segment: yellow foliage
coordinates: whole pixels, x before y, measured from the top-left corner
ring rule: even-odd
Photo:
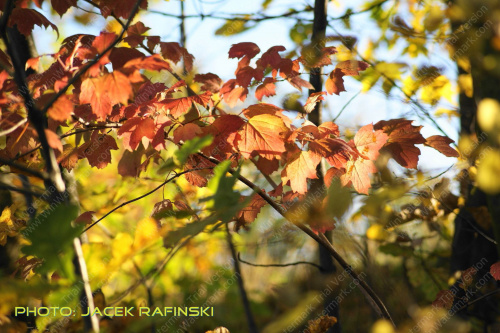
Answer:
[[[373,224],[375,225],[370,226],[366,232],[366,235],[368,239],[375,240],[386,240],[388,236],[387,232],[382,225],[377,224]]]
[[[157,240],[161,238],[160,227],[158,223],[155,219],[149,217],[145,218],[138,222],[134,238],[134,249],[139,250],[153,243]]]
[[[423,101],[432,105],[436,104],[441,98],[446,98],[449,102],[453,103],[453,99],[455,92],[453,88],[451,83],[447,77],[443,75],[440,75],[433,80],[431,84],[425,86],[421,91],[421,97]]]
[[[378,320],[372,327],[370,332],[373,333],[396,333],[396,331],[394,329],[392,324],[387,320],[381,319],[382,320]]]
[[[458,78],[458,83],[460,90],[464,92],[465,93],[467,97],[471,98],[473,97],[473,93],[472,76],[469,74],[460,74]]]
[[[485,192],[489,194],[495,194],[500,193],[500,153],[496,150],[489,150],[484,152],[479,161],[476,180],[479,187]]]
[[[9,207],[5,207],[0,217],[0,245],[4,246],[6,244],[8,236],[12,237],[16,235],[17,231],[12,220],[11,215],[11,211]]]

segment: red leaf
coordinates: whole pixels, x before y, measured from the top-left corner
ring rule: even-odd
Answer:
[[[332,166],[338,168],[345,168],[347,163],[352,157],[356,155],[352,148],[344,141],[340,139],[332,138],[322,138],[324,139],[311,141],[309,144],[309,151],[319,157],[319,158],[324,157],[328,162]]]
[[[202,129],[197,125],[192,123],[188,123],[184,125],[176,128],[173,135],[173,140],[175,143],[179,143],[181,141],[187,141],[203,133]]]
[[[144,54],[141,52],[139,50],[127,47],[120,47],[116,48],[113,48],[109,56],[111,62],[114,70],[121,68],[128,62],[133,59],[140,58],[144,58]]]
[[[49,129],[45,129],[45,133],[48,143],[51,148],[60,152],[63,152],[63,147],[59,137],[56,133]]]
[[[423,145],[431,147],[437,150],[443,154],[448,157],[457,157],[460,155],[459,154],[456,150],[449,146],[449,144],[453,143],[453,140],[445,136],[436,135],[429,137],[428,137]]]
[[[491,265],[490,269],[490,273],[495,280],[498,281],[500,280],[500,261],[497,262]]]
[[[316,167],[321,160],[321,157],[309,151],[299,151],[294,153],[292,158],[288,160],[286,165],[281,174],[281,177],[283,184],[289,183],[293,191],[304,195],[307,191],[307,179],[317,179]]]
[[[62,17],[63,13],[64,15],[70,7],[75,7],[77,3],[77,0],[51,0],[52,8]]]
[[[354,160],[353,159],[349,160],[345,166],[346,171],[345,174],[340,177],[342,185],[345,186],[352,184],[355,190],[360,193],[364,194],[368,194],[368,190],[371,186],[370,178],[370,174],[377,171],[374,164],[371,160],[367,160],[363,158],[359,157]]]
[[[163,57],[177,64],[182,58],[184,61],[184,65],[187,72],[191,71],[193,64],[194,56],[189,53],[185,48],[180,46],[177,42],[160,42],[161,53]]]
[[[256,168],[257,166],[258,170],[267,175],[269,175],[278,170],[279,166],[279,161],[276,159],[269,160],[264,158],[260,157],[256,163]]]
[[[111,154],[110,150],[117,150],[118,147],[113,137],[105,134],[100,134],[99,131],[94,131],[91,136],[90,140],[81,146],[80,146],[78,150],[78,154],[80,159],[87,158],[91,166],[101,169],[107,166],[111,161]]]
[[[245,158],[249,158],[258,155],[270,160],[274,158],[281,159],[281,154],[286,151],[283,138],[280,136],[288,130],[281,118],[273,115],[263,114],[252,117],[249,120],[238,133],[237,138],[237,145],[242,154]]]
[[[449,310],[451,309],[454,301],[454,294],[449,290],[442,290],[438,292],[438,293],[435,300],[433,301],[432,306],[435,307],[443,308]]]
[[[144,149],[137,149],[133,151],[125,150],[118,164],[118,172],[121,176],[126,177],[138,177],[140,172],[143,170],[143,166],[141,162],[142,157],[144,153]]]
[[[248,93],[248,89],[244,87],[236,87],[236,79],[231,79],[224,84],[220,90],[220,94],[222,95],[224,100],[230,107],[234,107],[238,100],[244,101],[246,98]]]
[[[263,70],[258,68],[256,69],[250,66],[246,66],[238,70],[236,74],[236,82],[239,86],[243,87],[247,87],[250,85],[252,78],[254,78],[258,81],[262,80],[263,76]]]
[[[374,125],[374,130],[380,130],[389,135],[389,139],[383,148],[384,151],[388,151],[397,162],[404,167],[409,168],[416,168],[418,163],[418,157],[420,154],[420,150],[414,144],[421,144],[426,142],[425,138],[420,133],[421,126],[415,126],[411,125],[412,121],[404,119],[393,119],[388,121],[380,121]]]
[[[243,43],[233,44],[231,47],[229,51],[229,58],[243,58],[241,57],[246,56],[250,59],[256,56],[260,51],[259,47],[254,43],[250,42],[241,42]]]
[[[205,93],[198,95],[179,98],[167,98],[158,103],[162,108],[166,110],[175,118],[177,118],[184,114],[188,112],[194,102],[201,105],[205,107],[210,100],[211,94],[210,92],[205,92]]]
[[[370,65],[364,61],[348,60],[337,63],[336,68],[337,69],[341,70],[344,75],[350,76],[354,76],[359,75],[359,71],[362,71],[367,69]]]
[[[225,159],[235,151],[233,145],[237,132],[241,127],[245,123],[241,117],[234,115],[223,115],[215,119],[216,120],[210,125],[203,128],[204,134],[213,136],[212,144],[202,150],[207,155],[218,158]]]
[[[12,11],[9,18],[9,26],[12,27],[16,25],[19,32],[26,36],[30,35],[35,25],[46,28],[51,27],[59,34],[57,26],[52,23],[43,15],[37,11],[33,9],[25,8],[21,8],[15,7]]]
[[[124,41],[128,43],[133,49],[143,42],[146,37],[142,35],[149,30],[151,29],[147,27],[140,21],[135,24],[130,26],[127,31],[127,37],[124,38]]]
[[[341,177],[344,173],[345,170],[343,169],[338,169],[334,167],[328,169],[324,177],[325,186],[330,187],[331,183],[335,177],[336,178]]]
[[[298,75],[288,79],[288,82],[294,87],[300,91],[302,91],[302,88],[305,88],[313,90],[314,88],[309,81],[307,81],[301,78]]]
[[[208,182],[208,178],[212,176],[214,170],[208,169],[204,169],[202,170],[198,170],[189,172],[184,175],[185,179],[191,184],[198,187],[205,187]],[[194,154],[189,156],[185,166],[184,170],[196,169],[205,168],[210,168],[216,166],[213,163],[196,154]]]
[[[257,62],[256,62],[258,67],[260,67],[264,69],[270,66],[271,68],[275,68],[279,66],[282,59],[280,54],[278,53],[287,49],[283,46],[273,46],[267,50]]]
[[[93,217],[95,213],[95,211],[88,211],[81,214],[76,218],[74,222],[76,223],[80,223],[86,225],[91,224],[93,221]],[[53,0],[52,3],[54,2]]]
[[[108,0],[100,3],[100,7],[102,15],[106,18],[108,15],[114,14],[119,17],[126,19],[130,17],[131,13],[137,2],[136,0]],[[147,0],[142,0],[139,6],[142,9],[148,9],[148,4]]]
[[[321,137],[330,137],[330,135],[332,135],[336,137],[338,137],[340,134],[338,127],[339,126],[332,122],[325,122],[318,126],[318,127]]]
[[[110,115],[112,111],[112,106],[118,103],[126,104],[132,95],[132,87],[128,78],[122,73],[118,71],[115,71],[97,78],[87,78],[82,82],[80,95],[79,99],[81,104],[89,103],[91,104],[94,114],[96,114],[100,120],[105,120],[107,115]]]
[[[136,70],[143,69],[155,71],[165,70],[164,69],[168,70],[171,68],[169,64],[160,57],[162,56],[155,54],[151,56],[144,56],[140,58],[135,58],[125,63],[124,68],[128,68]]]
[[[251,198],[251,202],[236,215],[236,220],[235,229],[236,231],[254,221],[257,217],[262,207],[264,207],[267,203],[260,195],[256,194]],[[242,196],[240,201],[243,201],[249,197]]]
[[[334,94],[339,95],[340,92],[345,91],[346,91],[344,86],[343,77],[345,74],[339,68],[335,68],[329,75],[325,84],[325,88],[329,94]]]
[[[317,93],[312,93],[308,98],[304,106],[304,110],[308,113],[312,112],[315,108],[316,104],[324,99],[323,95],[327,93],[325,92],[315,92]]]
[[[195,82],[202,83],[201,90],[213,92],[211,93],[217,93],[220,89],[222,84],[222,80],[216,74],[210,73],[206,73],[208,74],[196,74],[193,79]]]
[[[388,139],[388,135],[380,130],[373,132],[373,124],[369,124],[359,129],[354,138],[354,143],[358,151],[363,157],[371,160],[375,160],[378,158],[380,149],[384,146]]]
[[[148,139],[146,142],[151,142],[154,136],[155,132],[155,125],[154,120],[148,117],[143,118],[141,117],[133,117],[135,118],[128,119],[117,132],[119,136],[123,137],[123,143],[125,148],[131,151],[135,150],[144,137]]]
[[[267,97],[276,95],[275,87],[276,89],[276,87],[274,83],[276,81],[272,78],[266,78],[261,85],[258,86],[255,92],[255,95],[258,100],[261,101],[263,97]]]

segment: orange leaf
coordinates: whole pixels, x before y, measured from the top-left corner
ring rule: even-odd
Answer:
[[[288,131],[288,129],[285,125],[280,117],[267,114],[263,114],[252,117],[249,120],[238,133],[237,139],[238,143],[238,147],[244,157],[249,158],[258,155],[270,160],[274,158],[280,159],[282,153],[286,151],[282,134]]]
[[[345,91],[346,91],[344,86],[343,77],[345,74],[339,68],[335,68],[329,75],[325,84],[325,88],[329,94],[334,94],[339,95],[340,92]]]
[[[345,186],[352,184],[355,190],[360,193],[364,194],[368,194],[368,190],[371,186],[370,178],[370,174],[371,174],[377,171],[374,164],[371,160],[367,160],[361,157],[359,157],[354,160],[353,159],[349,160],[345,166],[346,173],[340,177],[342,185]]]
[[[382,147],[387,142],[388,138],[387,134],[380,130],[373,132],[373,124],[369,124],[359,129],[354,138],[354,143],[359,153],[364,157],[371,160],[376,160],[380,154],[379,152]]]
[[[143,69],[155,71],[165,70],[164,69],[168,70],[171,68],[169,64],[160,57],[162,56],[155,54],[151,56],[144,56],[140,58],[135,58],[127,62],[123,67],[132,69],[136,70]]]
[[[336,68],[337,69],[341,70],[344,75],[350,76],[354,76],[359,75],[359,71],[362,71],[367,69],[370,65],[364,61],[348,60],[337,63]]]
[[[184,61],[184,65],[187,72],[191,71],[193,64],[194,56],[188,52],[185,48],[179,45],[179,43],[173,42],[160,42],[161,53],[163,57],[177,64],[182,58]]]
[[[118,135],[123,138],[123,144],[125,148],[131,151],[135,150],[144,137],[145,137],[149,140],[145,142],[151,142],[154,137],[155,131],[155,125],[154,120],[148,117],[143,118],[141,117],[133,117],[135,118],[128,119],[118,131]]]
[[[495,280],[499,281],[500,279],[500,261],[497,262],[491,265],[490,269],[490,273]]]
[[[414,144],[421,144],[426,142],[425,138],[420,133],[421,126],[415,126],[411,125],[412,121],[400,118],[402,119],[394,119],[387,121],[380,121],[374,125],[374,130],[380,130],[389,135],[388,142],[384,145],[383,150],[388,151],[397,162],[404,167],[409,168],[416,168],[418,163],[418,158],[420,154],[420,150]]]
[[[286,184],[289,182],[293,191],[304,195],[307,191],[307,179],[317,179],[316,167],[322,159],[319,156],[309,151],[300,151],[296,152],[286,165],[281,174],[282,183]]]
[[[181,141],[186,141],[192,139],[203,132],[201,128],[197,125],[192,123],[188,123],[184,125],[176,128],[173,135],[173,139],[175,143],[179,143]]]
[[[260,195],[256,194],[251,198],[251,202],[236,215],[236,220],[235,229],[236,231],[240,228],[249,224],[255,220],[260,212],[261,208],[265,206],[267,203]],[[249,197],[242,196],[240,201],[243,201]]]
[[[445,136],[435,135],[434,136],[428,137],[423,145],[431,147],[437,150],[443,154],[448,157],[457,157],[460,155],[459,154],[456,150],[449,146],[450,143],[453,143],[453,140]]]

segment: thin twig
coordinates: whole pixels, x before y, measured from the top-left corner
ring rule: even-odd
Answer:
[[[5,130],[0,132],[0,136],[4,136],[9,134],[16,130],[16,129],[24,124],[28,121],[28,118],[23,118],[23,119],[14,125],[13,125],[9,128]]]
[[[20,193],[27,195],[30,195],[39,198],[43,198],[43,194],[31,191],[24,188],[20,188],[13,186],[8,185],[0,183],[0,189],[4,189]]]
[[[85,233],[95,225],[120,208],[121,208],[129,204],[144,198],[150,195],[158,190],[164,186],[171,181],[185,174],[190,172],[208,169],[213,169],[213,167],[206,167],[202,168],[197,168],[186,170],[175,175],[169,178],[156,187],[150,191],[140,196],[133,199],[127,201],[117,206],[111,210],[99,219],[87,227],[82,233]]]
[[[250,266],[259,267],[286,267],[300,265],[304,264],[313,266],[314,267],[323,272],[323,268],[319,265],[311,262],[305,261],[299,261],[290,263],[282,264],[257,264],[246,261],[240,258],[240,254],[239,252],[237,257],[239,261]]]
[[[238,260],[240,256],[237,256],[234,244],[232,240],[232,236],[230,231],[228,225],[226,225],[227,240],[233,261],[234,268],[239,290],[247,319],[249,331],[251,333],[258,333],[258,329],[251,311],[250,304],[247,293],[245,289],[242,275]]]
[[[481,300],[491,296],[495,294],[500,293],[500,288],[499,288],[481,296],[475,299],[456,310],[455,313],[461,312],[462,311],[466,309],[470,306],[480,301]]]

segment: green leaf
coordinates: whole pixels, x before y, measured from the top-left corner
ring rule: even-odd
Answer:
[[[75,220],[78,215],[79,206],[73,205],[57,204],[59,205],[52,205],[47,209],[29,221],[27,229],[23,231],[23,235],[31,242],[31,245],[26,246],[21,250],[27,255],[32,255],[44,260],[43,265],[39,268],[41,273],[45,273],[57,269],[59,273],[65,277],[72,278],[73,274],[72,265],[71,261],[73,256],[73,239],[79,236],[83,229],[83,226],[73,227],[70,223]]]
[[[251,27],[245,26],[248,22],[244,20],[240,20],[236,19],[237,20],[229,20],[224,23],[220,28],[216,30],[215,34],[217,35],[228,36],[234,35],[245,31],[249,29]]]
[[[339,178],[334,178],[331,183],[328,192],[327,200],[328,204],[326,209],[328,214],[333,216],[339,219],[347,212],[352,203],[352,198],[350,190],[348,188],[341,186]]]
[[[388,254],[393,256],[398,257],[402,256],[409,257],[413,256],[413,249],[409,247],[402,246],[398,244],[394,243],[390,243],[379,246],[379,250],[383,253]]]
[[[213,139],[212,135],[208,135],[203,137],[196,137],[192,139],[185,142],[179,150],[175,152],[173,160],[177,166],[183,166],[186,162],[190,154],[196,153],[203,148],[210,145],[212,143]]]

